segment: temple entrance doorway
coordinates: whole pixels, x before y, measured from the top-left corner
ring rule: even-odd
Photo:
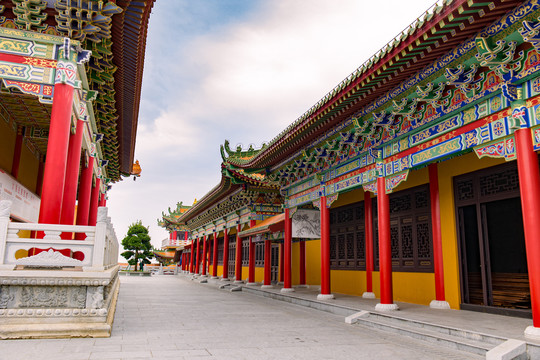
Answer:
[[[474,310],[526,317],[531,317],[531,306],[522,216],[518,176],[515,161],[454,178],[455,199],[457,212],[461,273],[462,297],[462,309]]]

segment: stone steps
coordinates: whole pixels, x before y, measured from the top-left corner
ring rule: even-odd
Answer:
[[[360,326],[374,328],[388,332],[410,337],[438,345],[476,355],[480,358],[484,358],[488,351],[505,342],[507,339],[485,334],[434,324],[383,314],[371,312],[367,312],[364,316],[357,318],[355,323]]]

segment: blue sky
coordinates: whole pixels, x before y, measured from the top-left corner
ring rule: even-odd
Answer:
[[[435,0],[384,0],[378,1],[338,0],[157,0],[150,16],[135,155],[142,167],[141,177],[134,181],[128,178],[114,185],[109,194],[108,206],[119,240],[123,239],[129,225],[139,219],[149,228],[154,246],[159,247],[168,234],[157,226],[157,220],[168,207],[174,208],[179,200],[190,206],[195,198],[199,199],[219,182],[221,161],[219,147],[227,138],[233,147],[241,143],[246,149],[251,143],[256,147],[269,141],[306,111],[335,86],[431,6]]]

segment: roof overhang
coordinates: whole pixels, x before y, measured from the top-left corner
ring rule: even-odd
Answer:
[[[252,236],[265,233],[271,233],[280,232],[284,230],[285,213],[283,213],[268,218],[246,230],[242,231],[238,234],[239,237],[243,237]]]

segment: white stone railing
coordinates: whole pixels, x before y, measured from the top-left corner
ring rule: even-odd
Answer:
[[[97,226],[58,225],[30,223],[17,223],[9,221],[11,201],[3,200],[0,204],[0,269],[13,269],[18,265],[24,265],[38,267],[61,267],[68,266],[81,267],[83,271],[103,271],[117,264],[119,247],[117,238],[110,219],[107,215],[107,207],[98,207]],[[65,240],[60,237],[62,233],[85,234],[85,240]],[[45,251],[33,256],[28,256],[28,251],[33,248],[44,249],[52,248],[58,251]],[[78,260],[61,254],[58,250],[68,250],[71,255],[76,253]]]

